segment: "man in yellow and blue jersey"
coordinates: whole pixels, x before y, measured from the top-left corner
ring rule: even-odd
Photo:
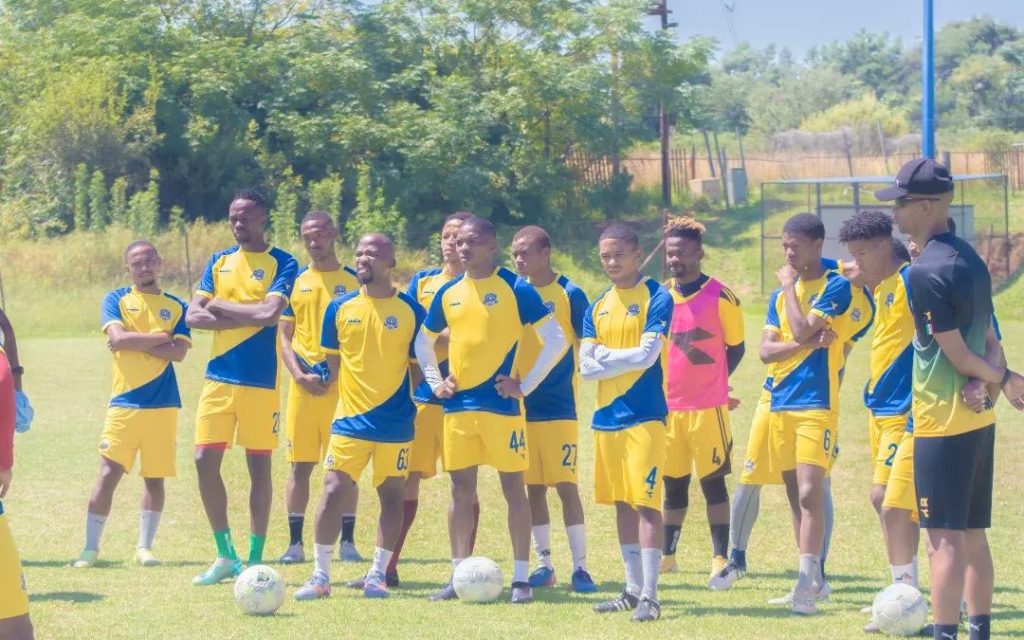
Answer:
[[[284,564],[304,562],[303,532],[305,513],[309,498],[309,483],[313,468],[325,457],[333,417],[337,404],[337,387],[327,383],[326,357],[320,345],[322,322],[327,306],[333,300],[359,288],[355,273],[351,267],[341,265],[335,252],[338,230],[330,215],[322,211],[312,211],[300,222],[300,233],[311,262],[299,272],[288,305],[282,313],[279,324],[279,343],[282,361],[292,378],[289,385],[285,417],[286,456],[291,468],[286,487],[286,500],[290,538],[289,547],[278,561]],[[340,560],[350,562],[362,562],[354,544],[355,506],[354,502],[343,507]],[[355,499],[358,494],[357,487],[350,495]]]
[[[517,231],[512,241],[512,256],[517,272],[536,288],[548,310],[554,315],[571,346],[536,390],[525,399],[526,434],[530,449],[529,464],[525,477],[531,510],[533,539],[540,563],[528,579],[532,587],[551,586],[557,583],[550,548],[550,516],[547,504],[547,488],[552,485],[559,495],[573,564],[571,580],[573,590],[582,593],[594,592],[597,588],[587,570],[586,559],[587,553],[583,506],[579,495],[577,469],[578,434],[576,380],[579,340],[582,336],[583,319],[589,304],[586,294],[565,276],[557,274],[551,267],[551,241],[546,231],[538,226],[527,226]],[[526,330],[517,357],[516,369],[522,372],[531,369],[541,346],[533,331]]]
[[[123,258],[133,286],[116,289],[106,295],[101,307],[101,322],[114,363],[111,396],[98,448],[101,459],[100,472],[90,497],[86,523],[86,543],[80,557],[72,564],[76,568],[91,568],[97,560],[101,535],[110,510],[114,492],[123,475],[132,469],[137,455],[141,458],[140,475],[145,479],[136,561],[145,567],[159,564],[151,550],[165,501],[164,478],[174,477],[178,412],[181,402],[173,363],[182,361],[191,345],[190,331],[185,322],[186,303],[160,289],[157,281],[161,260],[154,245],[143,239],[129,244]]]
[[[209,585],[238,575],[243,567],[232,543],[227,515],[227,494],[220,471],[225,450],[234,444],[245,447],[250,478],[250,564],[261,564],[272,496],[271,455],[276,446],[280,420],[277,381],[277,323],[287,305],[297,272],[297,261],[284,250],[268,245],[264,236],[270,204],[256,189],[237,192],[229,208],[228,218],[237,246],[213,254],[185,315],[189,327],[214,331],[212,351],[197,413],[195,458],[201,495],[217,547],[217,558],[209,569],[192,581],[197,585]]]
[[[667,408],[660,359],[672,321],[673,299],[666,289],[640,272],[641,254],[637,232],[623,224],[612,224],[603,231],[599,240],[599,258],[612,286],[586,310],[580,356],[580,373],[585,380],[598,380],[597,405],[591,422],[595,437],[595,499],[600,504],[615,505],[618,536],[625,567],[626,587],[618,597],[593,607],[598,614],[634,610],[632,621],[643,622],[658,620],[661,611],[657,591],[663,539],[662,499],[666,446],[666,426]]]
[[[389,596],[385,575],[402,523],[404,489],[413,437],[415,409],[412,401],[410,367],[414,341],[426,312],[410,296],[396,290],[391,279],[396,260],[391,239],[379,233],[364,234],[357,245],[355,262],[360,288],[330,302],[323,319],[321,346],[328,357],[329,383],[338,387],[339,399],[332,425],[328,452],[325,459],[324,491],[316,517],[314,575],[295,593],[296,600],[310,600],[330,596],[330,563],[334,544],[339,534],[340,512],[360,475],[372,460],[373,479],[381,504],[377,546],[372,565],[362,583],[365,597],[382,598]]]
[[[434,297],[416,344],[416,354],[425,378],[435,396],[443,400],[444,418],[444,466],[451,474],[453,500],[450,527],[453,569],[470,553],[478,467],[485,464],[497,469],[508,506],[508,519],[514,559],[511,603],[526,603],[533,599],[528,580],[529,568],[530,514],[523,476],[529,465],[528,450],[521,399],[535,391],[563,355],[567,345],[558,322],[551,316],[534,287],[507,269],[494,267],[494,257],[497,247],[494,227],[489,221],[473,216],[463,222],[457,234],[457,248],[466,273],[444,285]],[[520,379],[513,376],[513,364],[523,331],[533,327],[542,345],[533,367]],[[434,349],[438,336],[449,328],[449,376],[441,375]],[[430,597],[434,600],[454,599],[456,595],[450,582]]]

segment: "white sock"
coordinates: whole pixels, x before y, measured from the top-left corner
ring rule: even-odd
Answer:
[[[383,576],[386,572],[387,566],[393,554],[393,551],[376,547],[374,553],[372,568],[371,571],[378,572]]]
[[[457,568],[465,559],[466,558],[452,558],[451,563],[452,561],[453,571]]]
[[[535,547],[540,563],[544,566],[549,568],[553,568],[551,557],[550,531],[551,527],[549,523],[542,525],[533,525],[532,531]]]
[[[333,544],[328,544],[324,545],[316,543],[314,544],[315,562],[315,570],[321,572],[330,578],[330,566],[334,548]]]
[[[799,575],[796,589],[811,590],[815,584],[820,584],[820,560],[819,556],[811,554],[801,554],[799,562]]]
[[[918,586],[918,581],[916,569],[913,563],[903,565],[890,565],[891,572],[893,583],[904,583],[916,587]]]
[[[585,529],[585,524],[581,524],[568,526],[566,530],[573,561],[574,570],[579,569],[586,570],[586,563],[587,549]]]
[[[107,517],[91,513],[87,513],[86,536],[85,550],[99,551],[99,543]]]
[[[639,544],[626,544],[620,546],[625,568],[626,587],[626,591],[632,595],[639,596],[643,582],[643,566],[641,560],[641,550]]]
[[[512,581],[513,583],[520,582],[528,582],[529,578],[529,561],[527,560],[519,561],[521,560],[515,560],[513,564],[513,574]]]
[[[662,553],[660,549],[654,548],[645,548],[640,551],[642,560],[643,578],[643,587],[641,596],[649,598],[653,600],[657,600],[657,589],[659,572]]]
[[[151,550],[154,539],[158,528],[161,515],[160,511],[141,510],[140,517],[140,526],[138,548]]]

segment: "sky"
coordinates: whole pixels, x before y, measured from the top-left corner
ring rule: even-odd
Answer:
[[[915,43],[920,39],[923,27],[923,0],[668,0],[671,22],[676,22],[679,36],[684,40],[696,35],[711,36],[719,41],[720,52],[732,49],[736,42],[748,41],[759,49],[771,44],[789,48],[800,60],[812,46],[846,39],[861,29],[877,32],[887,32],[902,39],[905,45]],[[987,15],[1001,21],[1024,28],[1024,0],[933,0],[936,30],[945,23],[969,19],[975,15]],[[731,15],[732,31],[723,4],[735,7]],[[651,24],[657,24],[657,18],[650,18]]]

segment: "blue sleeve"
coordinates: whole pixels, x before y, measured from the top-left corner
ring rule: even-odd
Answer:
[[[550,313],[544,305],[542,300],[539,294],[533,286],[523,279],[518,279],[513,286],[513,290],[519,313],[520,323],[524,325],[533,324],[538,322]]]
[[[337,314],[340,307],[340,299],[334,299],[329,304],[325,312],[322,324],[321,339],[321,347],[331,351],[336,352],[340,349],[340,345],[337,326]]]
[[[646,320],[642,334],[651,333],[657,333],[668,337],[669,329],[671,324],[674,307],[674,303],[669,293],[660,285],[653,295],[648,308]]]
[[[122,290],[115,290],[107,294],[102,302],[100,320],[101,327],[105,328],[109,323],[114,322],[122,323],[123,321],[119,302],[122,296]]]
[[[423,322],[423,327],[429,331],[436,334],[441,332],[449,326],[444,312],[443,297],[448,287],[442,287],[433,298],[429,309]]]
[[[289,303],[282,312],[282,316],[294,318],[294,311],[291,304],[289,298]]]
[[[213,272],[214,266],[219,257],[219,254],[213,254],[210,258],[205,268],[197,289],[199,291],[207,293],[212,296],[214,293],[214,283]]]
[[[870,312],[870,317],[864,327],[852,337],[852,342],[857,342],[866,335],[873,325],[877,312],[873,297],[870,291],[864,286],[863,291],[866,300],[867,300]]]
[[[420,277],[420,272],[416,272],[411,278],[407,288],[406,293],[412,300],[417,301],[418,299],[418,288]]]
[[[276,293],[283,295],[286,299],[290,298],[294,283],[298,273],[298,263],[290,254],[284,253],[284,255],[278,257],[278,268],[267,294]]]
[[[847,312],[852,302],[852,288],[849,282],[845,277],[837,276],[829,279],[820,295],[811,309],[826,317],[833,318]]]
[[[778,299],[781,291],[777,289],[772,292],[769,300],[766,319],[765,323],[765,327],[772,327],[777,329],[781,329],[781,323],[778,311]]]
[[[181,314],[173,331],[173,336],[182,336],[191,341],[191,333],[189,328],[186,323],[186,318],[187,306],[181,300],[176,301],[181,304],[182,310]]]
[[[570,317],[573,328],[578,338],[582,338],[584,321],[587,311],[590,305],[585,293],[577,287],[573,287],[569,292]]]
[[[588,307],[583,316],[582,331],[582,339],[592,339],[596,340],[596,330],[593,321],[593,316],[595,311],[594,304],[593,304]]]

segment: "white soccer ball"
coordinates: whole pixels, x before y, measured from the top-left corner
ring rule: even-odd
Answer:
[[[454,589],[460,600],[467,602],[490,602],[495,600],[501,593],[503,589],[503,578],[501,570],[496,563],[485,557],[470,557],[461,562],[456,568],[453,574],[452,583]]]
[[[264,565],[254,565],[244,570],[237,579],[234,586],[234,595],[238,606],[243,613],[251,615],[269,615],[277,611],[284,601],[285,595],[285,584],[279,574],[271,567]]]
[[[928,614],[928,605],[926,599],[918,589],[908,584],[899,583],[888,586],[875,597],[872,607],[873,619],[883,633],[893,636],[916,636],[926,623]]]

